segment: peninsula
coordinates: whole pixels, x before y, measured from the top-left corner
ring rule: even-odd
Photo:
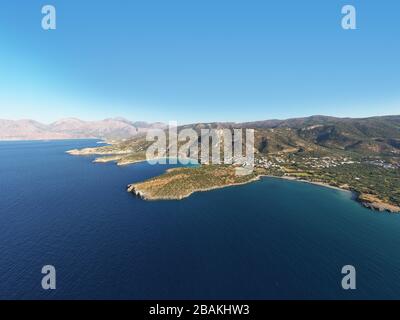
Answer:
[[[239,124],[228,123],[195,124],[187,126],[196,130],[207,127],[218,129],[227,128],[255,128],[255,170],[249,175],[235,175],[236,165],[201,165],[170,169],[161,175],[139,183],[128,185],[127,190],[146,200],[176,200],[185,198],[196,192],[253,182],[263,176],[271,176],[302,181],[334,187],[353,192],[357,201],[367,208],[380,211],[400,212],[400,116],[393,116],[356,119],[316,116],[312,117],[284,120],[273,120]],[[145,152],[150,143],[141,135],[133,138],[106,146],[68,151],[72,155],[99,155],[94,162],[115,162],[120,166],[147,160]]]

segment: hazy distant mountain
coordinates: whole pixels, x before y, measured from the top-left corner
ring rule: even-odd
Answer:
[[[165,128],[164,124],[160,123],[132,122],[123,118],[118,118],[106,119],[98,121],[85,121],[75,118],[65,118],[49,124],[44,124],[31,120],[0,120],[0,140],[13,140],[64,139],[87,138],[116,139],[129,138],[148,131],[149,129],[158,128]]]

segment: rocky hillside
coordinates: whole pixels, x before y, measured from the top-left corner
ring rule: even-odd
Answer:
[[[230,128],[250,128],[255,129],[256,149],[261,153],[294,152],[304,152],[306,151],[328,153],[345,151],[362,155],[375,155],[400,156],[400,116],[388,116],[364,118],[339,118],[324,116],[312,116],[303,118],[296,118],[285,120],[270,120],[242,123],[205,123],[182,126],[182,128],[192,128],[199,132],[202,129],[211,128],[215,129]]]

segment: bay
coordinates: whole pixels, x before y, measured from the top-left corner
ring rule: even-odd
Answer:
[[[357,299],[397,299],[400,293],[400,215],[372,212],[353,201],[350,193],[309,184],[268,177],[250,184],[197,193],[181,201],[143,201],[126,192],[126,185],[158,175],[171,166],[142,163],[121,167],[114,164],[92,164],[93,157],[78,157],[65,154],[66,150],[98,145],[96,140],[65,140],[46,142],[28,141],[0,142],[0,299]],[[41,288],[41,268],[46,264],[54,265],[57,272],[57,289],[46,291]],[[343,265],[353,265],[357,272],[357,289],[345,291],[341,286]]]

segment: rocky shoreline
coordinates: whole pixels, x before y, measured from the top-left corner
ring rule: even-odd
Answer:
[[[383,202],[376,197],[376,196],[368,194],[357,194],[357,196],[356,200],[362,204],[365,207],[372,210],[381,212],[400,213],[400,207]]]
[[[241,185],[247,184],[261,179],[263,177],[276,178],[288,180],[292,181],[303,182],[338,190],[352,193],[354,200],[361,204],[364,207],[374,211],[383,212],[396,213],[400,213],[400,207],[395,206],[381,201],[379,199],[372,195],[361,194],[356,192],[349,189],[346,189],[320,182],[309,181],[302,179],[297,179],[293,177],[283,176],[259,175],[254,178],[245,182],[239,183],[235,183],[207,188],[197,189],[179,197],[167,197],[169,196],[162,197],[152,196],[146,193],[137,186],[137,184],[129,184],[127,187],[127,192],[133,193],[134,195],[143,200],[151,201],[160,200],[181,200],[186,198],[196,192],[202,192],[214,190],[232,186]]]

